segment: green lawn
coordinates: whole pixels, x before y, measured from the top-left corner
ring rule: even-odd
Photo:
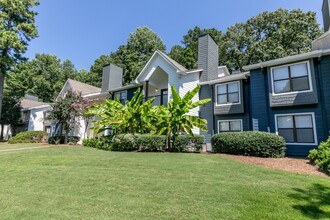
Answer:
[[[141,153],[123,153],[107,152],[95,149],[72,147],[55,147],[51,148],[6,152],[0,152],[0,170],[1,176],[0,199],[1,219],[181,219],[325,219],[330,216],[330,178],[326,178],[283,172],[246,164],[215,156],[195,154]]]

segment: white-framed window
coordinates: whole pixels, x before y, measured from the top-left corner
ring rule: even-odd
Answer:
[[[241,118],[236,120],[218,120],[218,133],[225,132],[239,132],[243,131],[243,126]]]
[[[287,144],[310,145],[310,144],[317,145],[317,139],[315,121],[315,117],[314,113],[297,113],[293,114],[281,114],[275,115],[276,133],[281,136],[285,139]]]
[[[218,84],[215,86],[215,90],[216,104],[218,106],[223,105],[240,104],[241,100],[240,99],[240,83],[239,81],[235,81],[235,82],[224,83],[222,84]]]
[[[123,91],[119,91],[114,93],[114,99],[116,100],[118,96],[119,101],[123,104],[124,104],[127,99],[127,91],[125,90]]]
[[[272,91],[273,95],[281,95],[291,93],[308,92],[312,91],[311,75],[310,70],[310,66],[308,61],[297,63],[281,66],[271,68],[271,73]]]

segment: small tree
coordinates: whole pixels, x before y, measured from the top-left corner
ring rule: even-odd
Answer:
[[[95,104],[100,100],[98,99],[90,99],[86,97],[82,97],[78,99],[70,106],[78,113],[76,114],[82,117],[85,123],[84,138],[85,138],[89,122],[93,116],[94,115],[88,114],[87,115],[87,111],[91,108],[93,104]]]
[[[62,125],[62,128],[65,132],[65,138],[64,142],[66,145],[68,138],[68,134],[70,130],[74,125],[75,119],[80,116],[80,112],[71,106],[78,101],[76,100],[82,100],[81,95],[73,91],[69,90],[64,97],[62,97],[58,98],[52,106],[52,110],[51,110],[49,115],[48,118],[49,119],[56,121],[57,123]]]
[[[4,136],[4,132],[3,134],[4,129],[4,125],[10,125],[13,129],[18,126],[21,122],[21,108],[20,101],[17,97],[13,96],[5,95],[3,101],[2,110],[1,119],[0,117],[1,130],[0,139],[2,140]]]
[[[197,107],[205,104],[211,101],[211,99],[205,99],[194,102],[192,100],[195,95],[199,92],[201,86],[198,86],[194,89],[186,93],[184,97],[180,97],[174,86],[171,86],[172,93],[173,99],[169,102],[167,107],[163,106],[158,106],[155,110],[156,120],[153,124],[155,123],[155,129],[156,133],[161,134],[165,134],[167,137],[168,147],[171,151],[171,140],[176,138],[180,133],[185,132],[191,135],[194,135],[192,131],[194,127],[207,131],[206,124],[208,120],[200,118],[197,116],[193,116],[189,115],[189,111]]]
[[[118,133],[141,133],[146,132],[150,130],[150,122],[152,117],[155,117],[151,113],[153,108],[152,103],[154,100],[154,98],[147,101],[143,103],[144,94],[138,89],[134,94],[131,100],[126,102],[124,106],[118,99],[114,100],[107,99],[105,103],[97,104],[87,111],[87,114],[99,116],[102,119],[94,121],[96,125],[93,129],[96,133],[100,133],[106,130],[110,127]]]

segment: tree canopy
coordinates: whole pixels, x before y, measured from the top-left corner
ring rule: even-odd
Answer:
[[[0,116],[1,114],[3,95],[5,77],[8,71],[11,70],[14,65],[24,60],[23,53],[27,50],[28,42],[32,39],[38,36],[37,28],[35,24],[35,17],[37,13],[31,9],[35,6],[39,5],[39,1],[35,0],[1,0],[0,3],[0,71]]]
[[[241,70],[244,65],[255,63],[297,54],[299,51],[303,52],[307,52],[311,50],[311,42],[321,34],[321,30],[316,18],[316,13],[312,12],[303,12],[298,9],[290,11],[282,9],[279,9],[273,12],[264,12],[248,20],[244,23],[238,23],[228,28],[224,34],[214,28],[206,29],[202,29],[198,27],[188,30],[188,34],[184,35],[182,41],[183,47],[176,45],[171,49],[170,56],[177,61],[188,68],[195,68],[197,64],[198,46],[198,36],[205,33],[210,33],[215,40],[219,47],[219,65],[226,65],[231,69],[237,69]],[[192,51],[193,57],[184,52],[188,48]]]
[[[75,78],[77,74],[77,71],[71,61],[65,60],[62,64],[60,59],[57,56],[48,54],[37,54],[33,60],[22,63],[16,66],[8,75],[6,82],[6,88],[9,92],[9,94],[14,95],[19,97],[23,97],[27,93],[31,93],[37,95],[42,101],[47,102],[52,102],[58,94],[62,88],[65,82],[69,78]]]

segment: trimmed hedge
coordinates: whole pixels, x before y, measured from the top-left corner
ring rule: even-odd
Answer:
[[[195,136],[187,135],[180,135],[175,137],[174,137],[172,141],[172,150],[176,152],[196,152],[201,150],[202,149],[202,145],[204,141],[204,136],[202,135],[193,135]]]
[[[45,131],[28,131],[19,133],[15,136],[10,138],[8,141],[9,144],[24,143],[40,143],[44,141],[47,134]]]
[[[48,143],[51,144],[64,144],[65,140],[65,136],[61,135],[63,136],[53,136],[48,138]],[[76,144],[80,141],[80,137],[76,136],[68,136],[67,144],[71,143]]]
[[[166,136],[162,135],[144,134],[121,134],[114,136],[105,136],[86,139],[83,141],[83,145],[87,147],[91,147],[99,149],[117,151],[130,151],[153,152],[163,152],[167,150],[166,141]],[[196,135],[193,137],[189,135],[178,135],[172,142],[172,151],[181,152],[195,152],[200,150],[204,141],[204,136],[200,135]]]
[[[136,143],[140,149],[137,150],[145,152],[150,152],[165,151],[166,147],[166,136],[164,135],[158,135],[148,134],[145,134],[141,135],[137,138]]]
[[[140,135],[138,134],[119,134],[114,137],[111,151],[136,151],[140,148],[139,147],[137,143],[137,140]]]
[[[213,151],[216,153],[225,153],[230,154],[251,156],[280,158],[285,156],[286,147],[284,138],[275,134],[263,132],[258,132],[249,131],[245,132],[230,132],[218,134],[213,136],[211,140],[212,144]]]
[[[88,147],[100,149],[109,151],[110,150],[112,149],[113,141],[113,137],[111,136],[102,136],[100,137],[90,138],[83,140],[83,146]]]
[[[329,172],[330,172],[330,137],[329,137],[326,142],[322,142],[317,149],[315,149],[311,150],[308,157],[311,163],[314,164],[318,165],[320,168]]]

